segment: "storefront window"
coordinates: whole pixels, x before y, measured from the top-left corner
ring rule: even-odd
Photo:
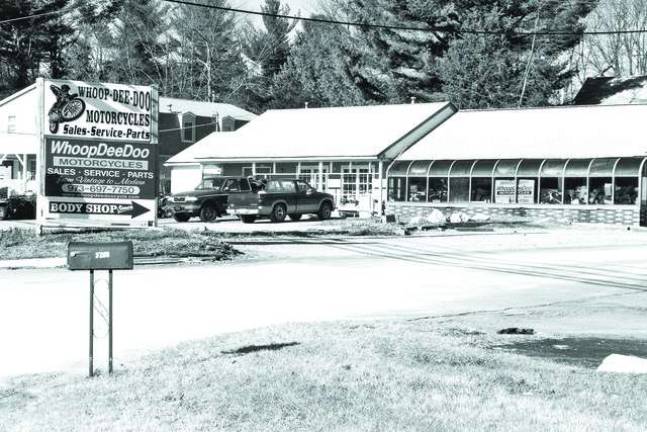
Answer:
[[[410,165],[408,172],[408,177],[426,177],[428,172],[431,161],[417,161]]]
[[[429,175],[436,177],[447,177],[449,174],[449,170],[452,165],[453,161],[443,160],[434,161],[429,169]]]
[[[472,169],[471,175],[474,177],[492,177],[494,168],[497,162],[496,160],[477,160]]]
[[[635,205],[637,202],[639,187],[638,177],[615,177],[615,187],[614,204]]]
[[[413,202],[422,202],[426,201],[426,185],[427,181],[426,178],[418,177],[409,177],[408,180],[408,201]]]
[[[540,202],[542,204],[562,204],[562,183],[560,178],[554,177],[541,177]]]
[[[611,177],[591,177],[590,180],[590,185],[589,204],[600,205],[612,204],[612,181]]]
[[[526,160],[522,160],[518,167],[517,174],[518,177],[522,177],[535,178],[539,176],[539,170],[544,160],[534,159],[528,159]]]
[[[620,159],[616,166],[615,175],[617,177],[638,177],[643,158],[624,158]]]
[[[542,166],[540,182],[540,193],[539,202],[542,204],[562,204],[563,184],[562,178],[567,160],[546,160]]]
[[[390,177],[388,181],[388,200],[391,201],[401,202],[406,200],[405,186],[406,182],[406,178],[402,177]]]
[[[564,203],[574,205],[587,204],[588,191],[587,186],[587,179],[580,177],[566,177],[565,180],[565,184]]]
[[[474,161],[468,160],[461,160],[455,162],[451,168],[450,176],[455,177],[467,177],[471,175],[472,168],[474,164]]]
[[[447,203],[447,197],[448,187],[447,178],[443,177],[440,178],[436,177],[434,178],[429,178],[428,201],[434,203]]]
[[[609,176],[609,177],[613,175],[614,167],[619,159],[594,159],[591,165],[590,172],[590,176],[606,177]]]
[[[470,181],[469,177],[455,177],[450,179],[450,187],[449,189],[450,195],[449,202],[456,203],[469,202],[469,185]]]
[[[500,177],[512,177],[516,175],[518,167],[520,163],[520,160],[501,160],[496,166],[494,175]]]
[[[397,161],[390,167],[388,175],[393,176],[406,176],[408,172],[408,169],[411,164],[411,161]]]
[[[471,201],[476,202],[483,202],[490,203],[492,200],[492,178],[472,178],[471,197]]]

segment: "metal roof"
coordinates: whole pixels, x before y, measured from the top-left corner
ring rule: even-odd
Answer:
[[[593,105],[634,104],[642,104],[647,103],[647,76],[635,76],[633,77],[604,77],[588,78],[576,96],[573,103],[576,105]]]
[[[647,118],[647,105],[616,105],[612,106],[576,106],[541,108],[460,111],[401,155],[399,160],[524,159],[550,159],[618,157],[647,155],[647,138],[644,125]]]
[[[383,154],[394,156],[421,137],[415,133],[428,132],[454,113],[455,109],[449,102],[433,103],[347,107],[270,110],[235,132],[213,133],[186,150],[171,158],[168,164],[193,163],[197,161],[272,160],[316,160],[375,158]]]
[[[243,120],[250,121],[257,117],[257,115],[243,109],[234,105],[223,103],[215,103],[182,99],[164,97],[160,97],[160,113],[185,113],[190,112],[198,116],[207,117],[212,117],[216,115],[220,116],[221,118],[229,116],[239,120]]]

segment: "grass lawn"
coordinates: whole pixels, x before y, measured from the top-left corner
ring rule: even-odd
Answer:
[[[91,379],[67,374],[24,376],[0,384],[0,431],[22,431],[382,431],[647,431],[647,376],[601,374],[591,370],[487,348],[519,337],[478,333],[467,329],[442,327],[438,321],[367,321],[283,326],[223,336],[183,345],[117,367],[116,376]]]

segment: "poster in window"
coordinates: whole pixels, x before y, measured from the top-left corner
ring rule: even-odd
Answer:
[[[513,204],[515,201],[515,180],[495,180],[495,203],[504,204]]]
[[[523,204],[533,204],[535,201],[535,195],[534,197],[535,189],[535,180],[529,179],[518,180],[518,190],[517,188],[518,203]]]

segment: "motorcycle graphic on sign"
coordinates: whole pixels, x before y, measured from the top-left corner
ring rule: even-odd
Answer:
[[[64,84],[60,87],[51,84],[50,88],[56,97],[56,101],[52,106],[48,113],[49,125],[49,131],[53,134],[57,133],[60,123],[71,122],[81,117],[85,111],[86,107],[85,102],[77,96],[79,94],[70,94],[70,87]]]

